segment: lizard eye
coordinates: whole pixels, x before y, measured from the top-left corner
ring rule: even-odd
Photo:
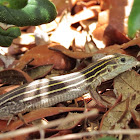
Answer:
[[[124,62],[127,60],[125,58],[121,58],[121,62],[125,63]]]

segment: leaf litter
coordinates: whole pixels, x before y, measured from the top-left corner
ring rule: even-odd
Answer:
[[[58,10],[58,15],[55,21],[35,27],[31,26],[21,28],[22,35],[13,41],[13,44],[7,49],[7,53],[5,49],[1,54],[5,53],[4,60],[2,55],[0,58],[1,69],[0,73],[1,87],[0,89],[2,94],[10,90],[15,83],[18,86],[36,79],[51,77],[51,76],[65,74],[78,71],[91,62],[91,58],[92,56],[94,61],[104,55],[118,53],[128,54],[137,57],[140,50],[140,39],[139,37],[133,40],[130,40],[127,35],[127,21],[131,8],[132,1],[124,0],[125,1],[120,0],[116,1],[104,0],[99,1],[97,0],[52,0],[55,4]],[[0,136],[4,131],[15,132],[23,128],[33,127],[39,125],[37,123],[48,126],[52,121],[66,118],[73,117],[73,120],[66,124],[61,121],[63,128],[58,125],[50,128],[44,129],[45,138],[58,137],[74,133],[79,134],[86,131],[89,133],[95,130],[97,130],[100,134],[91,136],[93,137],[85,137],[81,134],[81,138],[97,140],[100,137],[102,137],[100,131],[105,130],[107,135],[108,130],[116,130],[138,128],[140,127],[140,101],[139,97],[140,88],[139,84],[140,76],[134,71],[129,71],[122,74],[108,82],[102,83],[97,89],[98,94],[95,94],[97,98],[93,100],[89,94],[87,94],[72,101],[63,102],[58,104],[53,107],[40,109],[23,114],[23,118],[28,122],[28,127],[20,120],[11,121],[10,125],[7,127],[7,121],[0,121],[0,129],[1,131]],[[42,134],[42,128],[40,132],[28,133],[27,134],[13,138],[17,139],[34,139],[44,138]],[[81,115],[95,108],[99,111],[91,117],[87,117],[76,119],[73,116]],[[131,135],[126,138],[129,139],[135,139],[140,137]],[[125,136],[115,135],[121,139],[125,140]],[[9,140],[13,139],[9,137]]]
[[[138,129],[140,125],[138,124],[140,117],[139,111],[136,111],[136,107],[139,106],[140,102],[139,97],[140,99],[140,87],[139,85],[140,81],[140,77],[133,69],[132,71],[128,71],[122,74],[121,74],[114,79],[114,89],[117,97],[118,96],[122,95],[122,99],[121,102],[117,103],[104,114],[100,127],[100,130],[117,129],[131,128],[132,127],[130,121],[132,118],[134,122],[138,122],[136,124]]]

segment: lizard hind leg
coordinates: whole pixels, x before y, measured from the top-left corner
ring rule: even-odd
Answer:
[[[18,118],[24,123],[22,124],[28,125],[28,124],[23,117],[22,113],[18,113],[17,117],[18,116],[17,118],[13,113],[8,120],[7,125],[8,127],[12,120],[14,120],[14,121],[18,120]]]
[[[18,114],[19,119],[24,123],[22,124],[29,125],[24,118],[22,114],[23,113],[18,113]]]

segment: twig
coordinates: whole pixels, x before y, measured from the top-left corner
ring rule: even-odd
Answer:
[[[70,116],[66,118],[60,119],[53,121],[52,121],[46,125],[41,125],[43,124],[34,126],[27,128],[22,128],[18,130],[11,131],[6,133],[0,134],[0,139],[9,138],[10,138],[23,135],[26,134],[27,134],[38,131],[43,130],[47,128],[49,128],[57,126],[63,122],[63,124],[65,124],[75,120],[76,119],[82,119],[92,116],[97,115],[98,111],[95,109],[94,109],[90,111],[85,113],[80,114],[76,114],[72,116]]]
[[[40,140],[70,140],[74,139],[72,140],[84,137],[94,136],[95,135],[107,134],[114,135],[121,134],[125,135],[123,134],[128,135],[140,135],[140,129],[123,129],[123,130],[121,129],[119,130],[113,130],[99,131],[94,131],[79,133],[74,134],[70,134],[62,136],[55,137],[53,138],[39,139]]]

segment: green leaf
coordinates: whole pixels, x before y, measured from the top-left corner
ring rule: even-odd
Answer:
[[[21,35],[20,29],[18,27],[14,26],[10,27],[11,26],[7,27],[6,25],[4,26],[8,28],[3,28],[3,23],[1,23],[0,26],[0,45],[5,47],[10,46],[14,38],[16,38]]]
[[[140,0],[134,0],[133,6],[129,17],[128,24],[128,35],[130,38],[134,38],[136,33],[136,32],[140,30]]]
[[[8,8],[4,6],[0,5],[0,22],[7,23],[5,24],[10,24],[18,26],[34,26],[50,22],[55,19],[55,18],[57,14],[56,9],[52,2],[51,2],[48,0],[28,0],[27,4],[24,8],[20,9],[14,9]]]
[[[20,9],[26,6],[27,4],[27,0],[0,0],[0,5],[7,6],[5,7],[16,9]]]
[[[98,139],[99,140],[119,140],[113,137],[103,137]]]

